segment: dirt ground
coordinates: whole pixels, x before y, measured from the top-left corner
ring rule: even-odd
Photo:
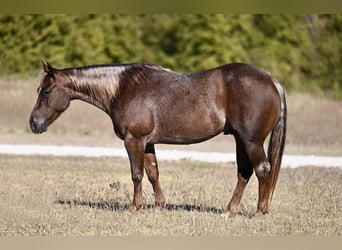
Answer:
[[[79,101],[73,101],[70,107],[55,123],[51,125],[47,133],[40,135],[35,135],[31,133],[28,122],[29,116],[36,99],[36,91],[39,81],[39,77],[28,80],[0,80],[0,105],[1,109],[0,116],[0,143],[52,144],[61,145],[75,145],[123,147],[122,141],[115,136],[110,119],[105,113],[86,103]],[[314,96],[307,94],[292,93],[287,95],[288,111],[288,129],[285,153],[292,154],[337,155],[342,155],[342,138],[341,134],[342,122],[342,102]],[[160,145],[156,148],[169,149],[177,149],[231,152],[235,152],[235,144],[232,136],[220,135],[204,143],[182,146]]]

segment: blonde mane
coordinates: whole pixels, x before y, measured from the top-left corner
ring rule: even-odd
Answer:
[[[68,75],[67,73],[68,82],[74,86],[70,87],[76,91],[80,91],[86,89],[88,93],[92,95],[92,97],[101,96],[116,97],[119,87],[120,76],[122,72],[126,70],[127,66],[100,66],[98,67],[92,67],[74,68]]]

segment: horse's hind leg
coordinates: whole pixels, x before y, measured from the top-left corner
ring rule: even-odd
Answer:
[[[156,158],[154,145],[147,145],[144,156],[144,165],[148,178],[152,185],[154,191],[155,199],[155,204],[156,208],[164,208],[165,206],[165,199],[160,185],[159,178],[159,174],[157,160]]]
[[[271,168],[264,151],[263,143],[255,143],[250,141],[246,141],[245,144],[247,154],[250,161],[255,171],[259,184],[259,194],[257,210],[258,213],[264,214],[268,213],[268,209],[270,194],[270,183],[269,179]]]
[[[238,209],[238,206],[240,202],[242,196],[249,179],[253,173],[253,169],[246,152],[245,146],[241,140],[236,136],[235,138],[236,142],[236,150],[237,158],[238,172],[237,177],[238,181],[232,197],[228,205],[227,212],[231,213],[232,214],[236,214]]]

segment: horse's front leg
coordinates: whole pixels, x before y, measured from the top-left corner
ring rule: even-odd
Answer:
[[[142,208],[143,203],[142,190],[142,181],[144,173],[144,158],[145,144],[143,140],[132,137],[129,137],[124,140],[130,163],[131,169],[131,175],[134,186],[134,193],[132,205],[129,209],[132,213],[133,212]]]

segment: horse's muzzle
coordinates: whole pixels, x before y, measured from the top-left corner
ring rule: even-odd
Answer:
[[[47,128],[46,121],[46,119],[42,117],[31,117],[30,120],[30,126],[33,133],[40,134],[44,132],[46,132]]]

